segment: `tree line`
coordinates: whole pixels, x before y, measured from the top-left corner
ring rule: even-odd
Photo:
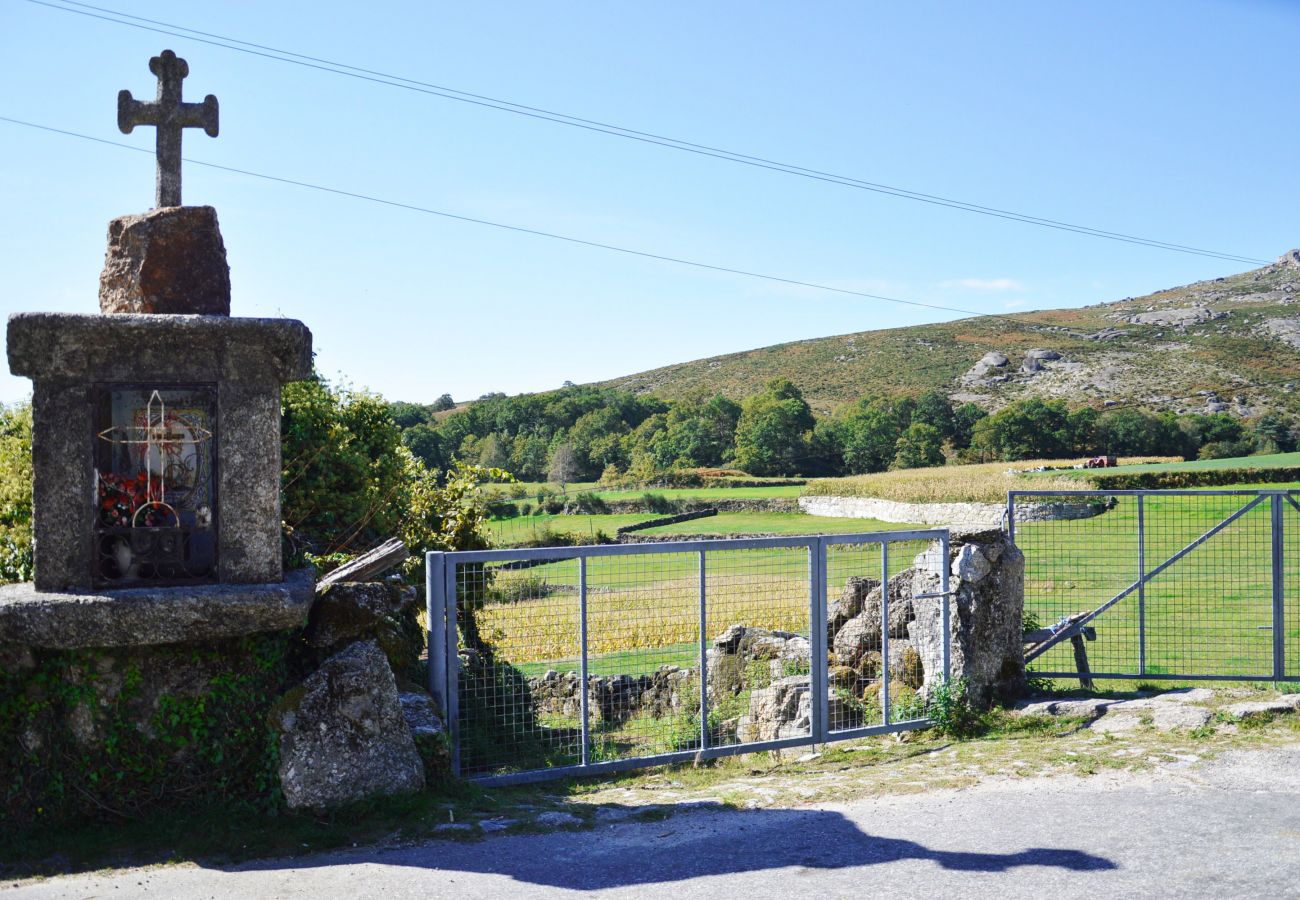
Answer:
[[[1072,407],[1062,400],[1017,400],[991,415],[974,403],[955,404],[940,390],[913,397],[865,396],[830,415],[817,416],[795,384],[776,378],[739,404],[719,394],[699,393],[673,400],[590,386],[568,386],[556,391],[515,396],[491,394],[456,412],[445,395],[434,405],[394,402],[388,408],[411,452],[432,469],[445,470],[458,462],[505,469],[523,481],[649,481],[670,470],[705,467],[733,467],[757,476],[833,476],[991,460],[1051,459],[1100,455],[1153,455],[1209,458],[1295,450],[1300,430],[1293,419],[1272,413],[1247,421],[1225,413],[1155,413],[1137,408]]]

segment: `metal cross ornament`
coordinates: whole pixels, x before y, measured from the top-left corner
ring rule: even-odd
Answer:
[[[164,50],[160,56],[150,58],[149,69],[158,79],[157,101],[145,102],[134,100],[129,90],[120,91],[118,97],[118,127],[125,134],[130,134],[136,125],[156,126],[156,154],[157,158],[156,207],[181,206],[181,156],[182,130],[187,127],[202,127],[211,138],[218,136],[219,120],[218,100],[212,94],[207,95],[202,103],[182,103],[182,81],[189,73],[187,62],[170,50]]]

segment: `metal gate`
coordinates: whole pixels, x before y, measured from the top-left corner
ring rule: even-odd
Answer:
[[[1008,494],[1007,529],[1025,555],[1025,612],[1053,635],[1027,650],[1026,661],[1034,664],[1034,674],[1046,677],[1082,677],[1080,652],[1089,638],[1085,657],[1094,679],[1300,681],[1300,545],[1300,508],[1294,492],[1282,490],[1019,491]]]
[[[949,671],[948,565],[948,531],[931,529],[842,535],[709,540],[427,554],[430,688],[448,712],[455,772],[488,783],[513,783],[814,744],[927,726],[922,686],[947,680]],[[924,550],[939,577],[939,591],[912,598],[908,568]],[[908,579],[907,602],[928,604],[922,624],[896,628],[900,579]],[[848,614],[879,603],[877,630],[838,634]],[[927,640],[913,644],[911,630],[929,629]]]

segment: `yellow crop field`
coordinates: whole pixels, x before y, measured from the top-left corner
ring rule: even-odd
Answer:
[[[696,579],[682,578],[607,587],[593,586],[588,589],[588,651],[594,655],[633,650],[648,650],[699,640],[699,587]],[[476,614],[481,632],[505,661],[522,663],[578,657],[579,616],[577,592],[570,589],[509,602],[490,602]],[[721,573],[707,577],[707,634],[710,639],[736,624],[779,630],[807,632],[809,605],[807,577]]]

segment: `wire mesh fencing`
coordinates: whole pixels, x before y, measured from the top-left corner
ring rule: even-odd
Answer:
[[[1288,491],[1074,491],[1012,492],[1007,515],[1015,542],[1025,555],[1025,615],[1030,624],[1063,631],[1088,625],[1090,638],[1083,651],[1083,636],[1053,644],[1031,662],[1036,674],[1061,678],[1078,676],[1081,650],[1094,678],[1165,680],[1296,680],[1300,673],[1300,557],[1296,534],[1300,527],[1300,506]]]
[[[429,554],[430,664],[433,692],[445,700],[452,726],[454,765],[465,775],[499,781],[525,780],[763,749],[777,750],[857,734],[924,725],[920,656],[907,645],[906,622],[911,606],[894,591],[872,590],[887,573],[899,584],[916,554],[933,544],[947,553],[947,531],[935,530],[824,537],[770,538]],[[857,631],[851,647],[842,626],[851,619]],[[902,622],[901,628],[880,628],[884,621]]]

